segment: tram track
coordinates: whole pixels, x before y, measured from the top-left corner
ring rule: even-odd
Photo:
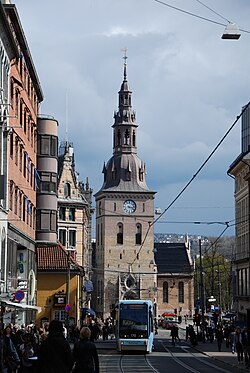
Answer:
[[[146,355],[142,355],[126,354],[122,355],[111,354],[100,357],[100,373],[160,373],[157,369],[152,366]]]
[[[222,368],[217,365],[213,364],[212,362],[208,361],[209,358],[204,359],[204,358],[197,356],[197,354],[193,353],[185,348],[185,346],[181,346],[180,349],[197,361],[213,369],[213,372],[217,371],[220,372],[225,373],[229,373],[233,372],[223,368]],[[183,362],[177,355],[178,353],[171,351],[172,350],[165,345],[166,344],[161,343],[162,346],[166,352],[168,352],[175,362],[184,368],[193,373],[200,373],[200,370],[198,370],[191,366]]]

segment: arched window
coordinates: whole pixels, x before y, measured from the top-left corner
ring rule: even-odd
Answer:
[[[136,245],[140,245],[142,241],[141,236],[142,238],[142,229],[141,224],[137,223],[139,224],[136,224],[136,232],[135,239]]]
[[[64,197],[70,197],[70,193],[71,195],[70,190],[70,185],[68,182],[64,184]]]
[[[166,282],[163,282],[163,301],[164,303],[168,303],[168,282],[164,281]]]
[[[121,132],[122,131],[118,130],[117,135],[117,144],[120,145],[121,145]]]
[[[133,131],[132,142],[133,140],[133,146],[136,146],[136,140],[135,131]]]
[[[178,287],[178,299],[179,303],[184,303],[184,284],[181,280],[181,282],[179,282]]]
[[[124,135],[124,145],[130,145],[130,136],[129,131],[130,130],[126,129]]]
[[[122,223],[118,223],[117,226],[117,244],[123,244],[123,225]]]

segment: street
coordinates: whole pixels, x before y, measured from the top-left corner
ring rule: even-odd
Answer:
[[[159,329],[159,334],[155,336],[155,349],[153,353],[146,355],[134,352],[123,354],[119,354],[115,348],[115,340],[110,340],[103,342],[101,340],[96,343],[98,349],[100,361],[100,373],[148,373],[153,372],[157,373],[176,372],[210,373],[211,371],[215,372],[234,373],[248,371],[243,365],[238,366],[237,361],[237,357],[228,350],[222,348],[222,352],[217,352],[217,346],[216,341],[212,344],[208,343],[200,344],[196,348],[192,348],[189,341],[185,342],[185,334],[184,330],[180,330],[180,334],[181,342],[176,343],[176,346],[172,346],[169,330]]]

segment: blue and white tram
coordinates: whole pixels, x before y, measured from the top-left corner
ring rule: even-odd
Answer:
[[[116,321],[116,334],[117,348],[119,352],[133,350],[144,351],[151,354],[153,347],[154,334],[153,311],[153,306],[151,300],[121,300],[118,305]]]

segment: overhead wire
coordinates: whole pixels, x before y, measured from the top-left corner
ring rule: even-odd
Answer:
[[[197,2],[214,13],[215,14],[219,16],[221,18],[228,22],[228,23],[232,23],[232,22],[217,12],[213,9],[206,5],[206,4],[199,0],[194,0]]]
[[[151,228],[169,209],[179,198],[189,186],[201,171],[208,162],[219,147],[223,142],[225,139],[235,126],[244,113],[248,108],[250,104],[250,100],[239,115],[238,115],[233,123],[209,155],[199,168],[197,171],[182,189],[168,206],[152,223],[149,222],[147,230],[136,257],[134,259],[131,264],[132,265],[133,265],[141,251]],[[227,230],[229,226],[229,224],[226,225],[228,226],[224,229]],[[222,235],[224,232],[223,230]]]
[[[189,15],[200,19],[208,22],[216,24],[222,26],[226,27],[227,25],[228,24],[221,23],[210,19],[199,15],[185,10],[174,6],[163,1],[159,0],[153,0],[153,1],[178,11]],[[249,30],[241,29],[239,27],[239,30],[246,33],[250,33],[250,31]]]

